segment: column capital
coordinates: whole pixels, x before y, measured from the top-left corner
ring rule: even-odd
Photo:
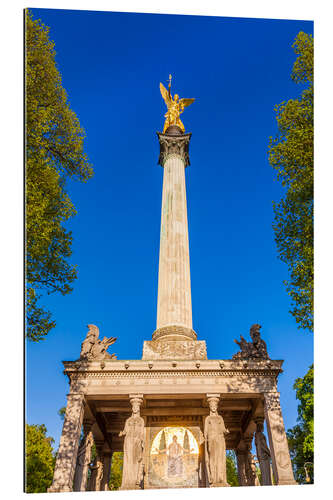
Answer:
[[[132,408],[132,415],[134,415],[136,413],[140,415],[140,409],[143,403],[143,394],[129,394],[130,403]]]
[[[253,418],[254,423],[255,421],[256,427],[256,432],[260,432],[262,431],[264,427],[264,423],[265,419],[263,416],[257,416]]]
[[[221,396],[221,394],[219,393],[206,393],[207,402],[210,399],[216,399],[220,400]]]
[[[143,394],[129,394],[129,399],[132,406],[134,405],[132,404],[136,402],[139,403],[141,405],[143,402]]]
[[[185,167],[190,165],[189,154],[189,144],[192,133],[183,134],[180,129],[177,135],[165,134],[158,132],[157,133],[160,145],[160,153],[158,162],[163,168],[168,157],[172,156],[176,156],[180,158],[183,162]]]
[[[249,452],[251,450],[252,446],[253,437],[252,435],[250,436],[243,437],[243,440],[246,447],[246,451]]]

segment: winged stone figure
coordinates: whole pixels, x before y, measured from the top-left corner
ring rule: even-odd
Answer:
[[[108,347],[112,345],[117,339],[114,337],[109,338],[105,337],[101,341],[99,338],[99,330],[97,326],[91,324],[87,325],[89,329],[85,339],[82,343],[81,348],[80,359],[91,360],[117,359],[115,354],[110,355],[107,351]]]
[[[193,98],[184,98],[180,99],[178,94],[175,94],[173,99],[171,93],[171,74],[169,77],[169,92],[160,82],[160,91],[163,98],[167,107],[167,112],[164,116],[165,120],[163,131],[164,134],[170,125],[178,125],[184,134],[185,128],[182,122],[179,117],[181,113],[183,113],[185,107],[186,107],[193,103],[196,100]]]

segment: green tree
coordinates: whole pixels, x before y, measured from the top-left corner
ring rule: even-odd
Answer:
[[[275,219],[273,226],[275,233],[275,238],[280,259],[288,265],[290,280],[285,282],[287,291],[292,300],[292,308],[291,312],[300,328],[313,330],[313,37],[300,31],[292,45],[297,56],[294,64],[291,77],[295,83],[302,84],[304,88],[299,98],[283,102],[275,107],[278,130],[276,139],[270,138],[269,151],[269,161],[286,191],[282,200],[274,205]]]
[[[123,453],[121,452],[114,452],[112,456],[111,471],[109,485],[109,489],[112,490],[117,490],[120,488],[122,479],[123,459]]]
[[[25,489],[26,493],[39,493],[46,492],[48,488],[52,483],[55,460],[52,445],[54,441],[53,438],[46,436],[47,430],[45,425],[30,425],[26,424],[25,437],[26,442],[25,451]]]
[[[298,424],[287,431],[287,435],[290,452],[297,482],[304,483],[306,478],[304,464],[309,463],[308,468],[308,472],[312,484],[313,480],[314,446],[314,368],[312,364],[306,374],[303,378],[297,378],[294,385],[296,392],[296,397],[300,402],[298,406]]]
[[[62,407],[58,410],[58,416],[62,419],[60,420],[64,420],[65,415],[66,411],[66,407],[64,406]]]
[[[58,292],[64,295],[72,291],[72,284],[77,276],[76,267],[68,262],[71,253],[72,234],[62,225],[77,212],[66,191],[66,179],[85,181],[91,177],[93,172],[83,148],[84,132],[77,117],[70,107],[55,60],[54,44],[49,38],[49,28],[42,24],[40,20],[35,20],[27,9],[25,20],[26,25],[25,74],[25,131],[26,177],[25,181],[26,203],[26,279],[27,283],[26,296],[27,338],[33,341],[42,340],[55,325],[50,313],[38,302],[44,291],[48,294]]]
[[[230,450],[228,450],[226,454],[227,479],[228,484],[231,486],[239,486],[237,469],[236,462],[235,452]]]

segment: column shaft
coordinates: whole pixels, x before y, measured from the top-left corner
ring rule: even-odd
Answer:
[[[76,468],[74,480],[74,491],[86,491],[87,487],[88,474],[89,466],[91,459],[93,440],[93,436],[90,430],[92,423],[89,423],[89,429],[86,428],[85,430],[83,442],[78,451]],[[84,428],[86,423],[83,423]]]
[[[103,456],[103,477],[101,483],[101,488],[100,486],[101,491],[108,491],[109,489],[109,485],[111,470],[112,452],[105,452]]]
[[[247,486],[246,465],[246,450],[236,450],[237,464],[237,470],[239,485],[242,486]]]
[[[181,326],[192,330],[192,315],[188,231],[185,179],[185,164],[179,155],[173,154],[168,156],[164,164],[161,224],[159,266],[158,297],[157,316],[157,329],[169,326]]]
[[[278,485],[291,485],[296,484],[293,473],[286,434],[281,410],[279,392],[264,393],[264,409],[268,435],[274,476]]]
[[[69,394],[67,404],[63,428],[57,457],[52,486],[47,490],[50,492],[68,492],[73,490],[73,482],[77,457],[79,442],[84,411],[84,394]]]

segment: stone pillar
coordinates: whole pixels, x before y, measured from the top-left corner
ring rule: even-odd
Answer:
[[[91,470],[91,474],[88,487],[88,491],[101,491],[101,486],[104,473],[104,455],[103,450],[104,444],[104,440],[95,440],[96,452],[96,457],[94,463],[90,468]]]
[[[239,485],[242,486],[247,486],[246,467],[246,459],[247,451],[245,450],[241,450],[237,449],[236,451],[237,463],[237,469]]]
[[[83,419],[83,425],[84,435],[81,446],[79,448],[78,452],[76,468],[74,482],[74,491],[86,491],[88,475],[89,465],[91,461],[91,456],[93,441],[93,436],[91,430],[94,421],[89,419]]]
[[[271,474],[271,467],[270,462],[271,454],[269,449],[267,445],[266,439],[263,433],[264,417],[256,417],[254,420],[256,424],[255,442],[258,460],[261,473],[261,482],[263,486],[272,485]]]
[[[297,484],[294,478],[285,429],[280,404],[280,397],[278,392],[269,392],[264,394],[264,409],[267,426],[267,431],[269,439],[274,477],[278,485],[292,485]]]
[[[153,340],[163,339],[182,340],[196,340],[196,335],[192,328],[192,313],[188,230],[185,178],[185,167],[188,163],[188,147],[191,134],[183,134],[178,127],[172,126],[167,129],[166,134],[158,134],[160,143],[160,163],[164,168],[161,221],[158,290],[157,319],[156,330],[153,335]]]
[[[108,491],[109,489],[109,485],[111,470],[112,454],[114,454],[110,451],[103,453],[103,477],[101,483],[100,490],[103,491]]]
[[[82,423],[84,411],[84,394],[70,393],[67,397],[67,404],[62,433],[57,457],[52,485],[48,490],[48,492],[69,492],[73,490],[73,482]]]
[[[251,452],[252,448],[253,435],[242,438],[245,445],[245,464],[246,486],[260,486],[259,480],[257,474],[256,466],[254,461],[254,457]]]

